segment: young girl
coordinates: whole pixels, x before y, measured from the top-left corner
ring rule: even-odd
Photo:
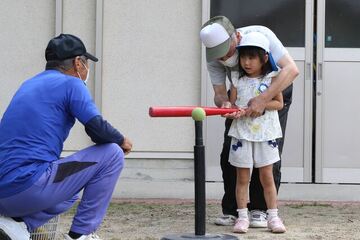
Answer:
[[[277,111],[283,108],[283,98],[281,93],[267,103],[264,114],[260,117],[254,118],[244,116],[244,111],[241,112],[243,116],[233,121],[229,133],[232,138],[229,161],[237,170],[236,196],[238,208],[238,218],[234,227],[234,232],[239,233],[243,233],[247,232],[249,226],[248,211],[247,207],[250,172],[253,167],[259,168],[260,180],[264,190],[264,196],[267,204],[268,228],[275,233],[282,233],[287,230],[278,216],[277,201],[277,193],[273,177],[272,164],[280,160],[276,139],[282,137],[282,134]],[[230,97],[230,102],[235,106],[245,110],[250,99],[265,91],[270,85],[273,77],[277,75],[277,68],[273,61],[269,52],[269,41],[264,35],[258,32],[252,32],[243,36],[238,47],[240,70],[232,72],[232,83]]]

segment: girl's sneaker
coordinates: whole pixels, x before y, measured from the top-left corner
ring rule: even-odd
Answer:
[[[238,218],[235,222],[235,224],[233,230],[234,233],[246,233],[248,231],[249,225],[249,220],[245,218]]]
[[[286,229],[282,221],[279,217],[274,217],[268,220],[268,229],[271,230],[272,233],[282,233],[286,232]]]

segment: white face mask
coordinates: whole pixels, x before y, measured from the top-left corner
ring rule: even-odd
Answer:
[[[85,80],[83,80],[85,85],[87,84],[89,77],[90,73],[90,69],[86,67],[86,66],[81,60],[81,62],[87,71],[87,74]],[[80,74],[77,72],[78,75],[81,80],[82,80]]]
[[[236,50],[234,54],[229,58],[225,61],[219,60],[221,64],[223,64],[225,66],[229,67],[233,67],[237,65],[238,63],[238,51]]]

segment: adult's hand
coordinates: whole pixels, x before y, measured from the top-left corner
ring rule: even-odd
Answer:
[[[221,108],[232,108],[233,107],[231,103],[232,102],[226,101],[222,103]]]
[[[249,108],[245,109],[245,115],[248,117],[258,117],[262,115],[265,109],[267,102],[260,94],[259,96],[252,98],[248,103],[248,107]]]
[[[123,142],[121,146],[120,146],[123,150],[125,155],[129,154],[131,152],[132,148],[132,143],[129,139],[125,137]]]

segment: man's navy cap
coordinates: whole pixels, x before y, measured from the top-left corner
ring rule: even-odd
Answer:
[[[89,59],[97,63],[98,59],[98,58],[87,52],[85,46],[81,40],[77,37],[73,35],[69,34],[60,34],[60,35],[50,40],[47,47],[45,51],[45,57],[47,61],[58,60],[63,60],[73,58],[77,56],[84,56]]]

